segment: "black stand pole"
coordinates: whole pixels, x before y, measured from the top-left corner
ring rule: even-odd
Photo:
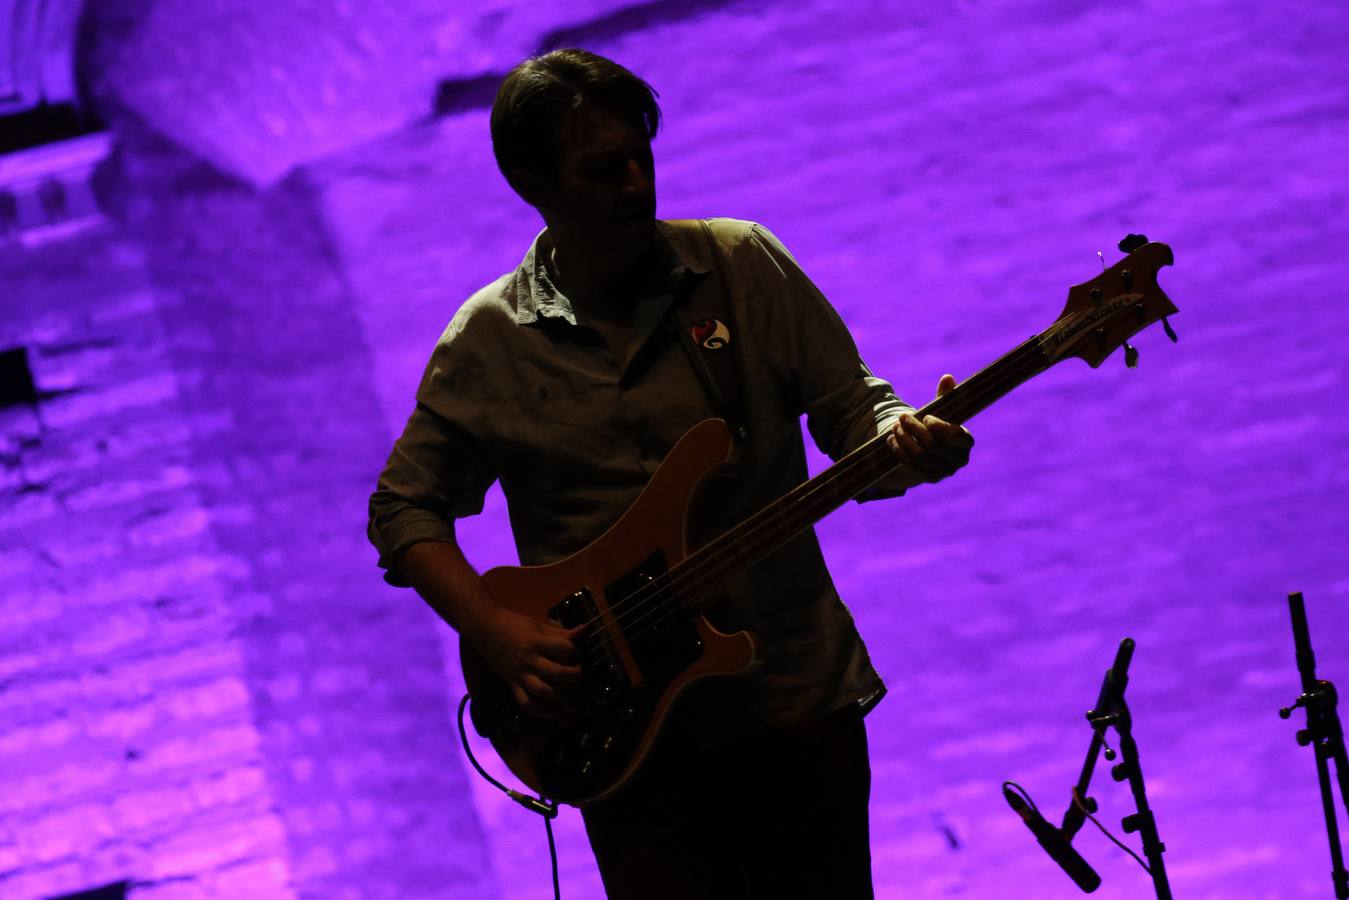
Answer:
[[[1303,691],[1292,706],[1280,710],[1280,716],[1286,720],[1297,707],[1305,708],[1308,726],[1296,733],[1297,743],[1302,746],[1313,745],[1332,862],[1332,878],[1336,899],[1349,900],[1349,875],[1344,864],[1329,769],[1329,762],[1334,760],[1342,800],[1349,812],[1349,765],[1342,728],[1337,712],[1337,695],[1332,682],[1316,679],[1315,664],[1302,594],[1298,592],[1288,596],[1293,629],[1297,663]]]
[[[1161,900],[1171,900],[1172,896],[1162,857],[1165,847],[1160,839],[1153,814],[1148,806],[1137,746],[1131,731],[1131,716],[1124,698],[1128,668],[1135,644],[1131,638],[1125,638],[1121,643],[1112,667],[1107,671],[1095,707],[1085,715],[1094,731],[1079,779],[1073,790],[1074,799],[1066,811],[1061,829],[1069,841],[1083,825],[1087,813],[1096,813],[1098,805],[1087,793],[1098,755],[1105,744],[1105,730],[1113,726],[1118,733],[1122,761],[1112,767],[1111,774],[1115,781],[1128,780],[1137,808],[1136,813],[1122,819],[1124,832],[1139,832],[1157,896]],[[1105,754],[1107,761],[1115,759],[1117,754],[1106,745]]]

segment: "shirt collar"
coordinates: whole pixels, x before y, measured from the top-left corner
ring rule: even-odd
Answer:
[[[531,324],[542,318],[560,319],[572,325],[577,324],[571,303],[553,284],[548,274],[545,258],[552,246],[546,227],[535,238],[516,272],[516,320],[518,324]]]
[[[685,272],[703,276],[712,270],[713,263],[705,243],[701,238],[695,239],[690,236],[693,229],[688,226],[697,224],[695,220],[680,222],[658,220],[656,224],[658,235],[670,252],[675,262],[675,267],[681,276]]]
[[[552,247],[551,239],[546,228],[537,235],[515,273],[516,319],[518,324],[532,324],[542,318],[559,319],[573,326],[577,323],[570,300],[558,290],[551,280],[544,260]],[[704,274],[710,271],[711,264],[701,243],[687,240],[684,234],[671,223],[657,220],[656,237],[658,248],[669,265],[670,285],[677,286],[687,273]]]

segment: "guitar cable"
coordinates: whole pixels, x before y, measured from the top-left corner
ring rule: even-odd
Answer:
[[[552,828],[552,820],[557,816],[558,806],[556,802],[551,801],[509,788],[490,775],[477,761],[470,747],[464,723],[464,714],[471,697],[466,692],[458,705],[457,724],[463,750],[474,768],[480,776],[522,807],[543,817],[547,834],[551,864],[554,900],[560,900],[560,889],[557,854],[555,840]]]

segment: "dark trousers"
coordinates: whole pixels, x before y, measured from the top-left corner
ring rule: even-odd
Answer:
[[[851,706],[834,714],[797,725],[760,730],[708,748],[691,736],[676,732],[663,737],[635,778],[611,799],[581,811],[609,900],[872,900],[868,821],[870,774],[865,727],[860,710]]]

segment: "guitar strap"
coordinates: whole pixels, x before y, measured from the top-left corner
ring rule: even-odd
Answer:
[[[675,328],[717,415],[725,420],[734,438],[737,450],[742,450],[749,442],[751,437],[741,384],[744,368],[741,337],[735,320],[729,269],[706,221],[697,220],[701,237],[713,262],[713,270],[707,277],[699,278],[687,272],[675,304],[676,315]]]

